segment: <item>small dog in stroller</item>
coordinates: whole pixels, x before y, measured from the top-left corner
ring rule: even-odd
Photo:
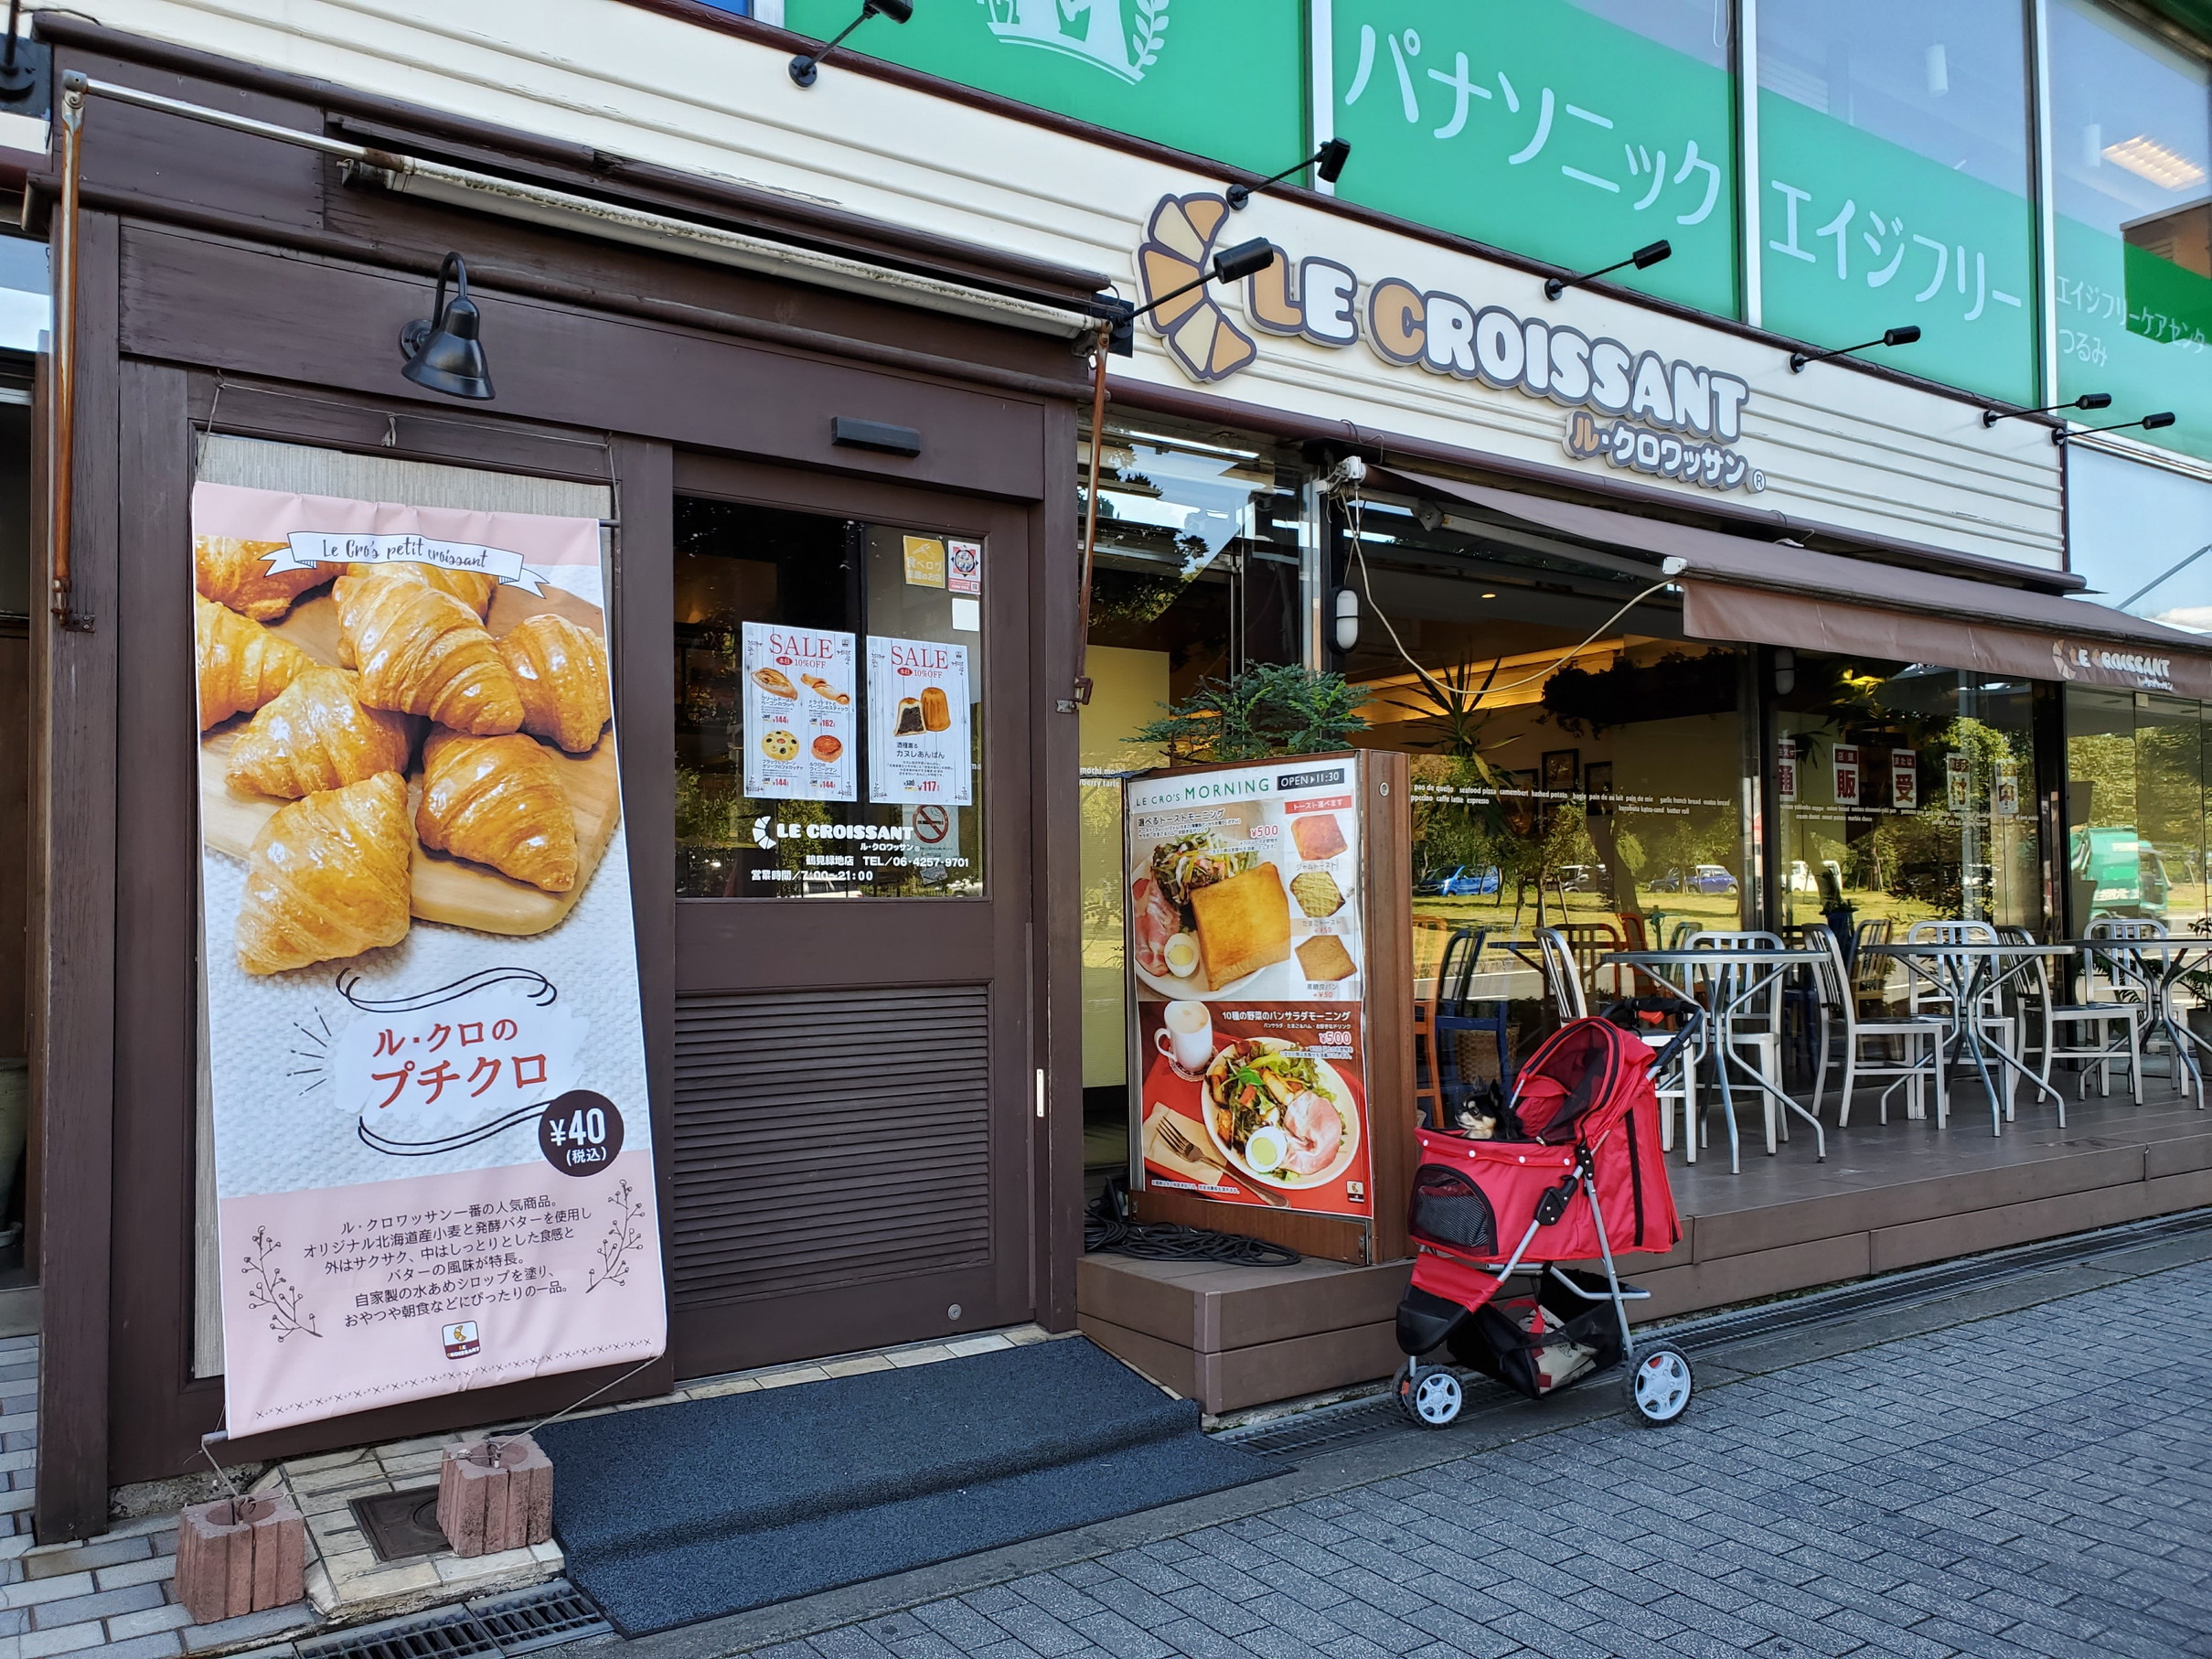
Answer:
[[[1681,1236],[1661,1147],[1660,1108],[1650,1074],[1674,1063],[1682,1045],[1693,1041],[1702,1012],[1694,1005],[1662,997],[1618,1004],[1608,1014],[1674,1015],[1683,1025],[1662,1051],[1606,1018],[1579,1018],[1561,1026],[1523,1065],[1497,1128],[1513,1138],[1480,1140],[1423,1129],[1408,1222],[1417,1254],[1411,1284],[1396,1312],[1396,1340],[1407,1358],[1395,1380],[1397,1403],[1416,1424],[1441,1429],[1459,1418],[1465,1394],[1455,1371],[1420,1359],[1442,1347],[1457,1360],[1537,1399],[1624,1360],[1626,1404],[1634,1421],[1657,1426],[1679,1420],[1688,1407],[1694,1385],[1689,1358],[1672,1343],[1634,1342],[1625,1306],[1650,1294],[1619,1282],[1614,1251],[1666,1251]],[[1598,1258],[1602,1274],[1566,1266]]]

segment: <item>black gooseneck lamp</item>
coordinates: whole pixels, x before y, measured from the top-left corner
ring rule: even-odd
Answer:
[[[1138,307],[1127,303],[1108,301],[1108,354],[1127,357],[1134,354],[1134,321],[1212,282],[1229,284],[1241,281],[1272,265],[1278,251],[1264,238],[1256,238],[1216,252],[1211,270]]]
[[[816,81],[819,63],[870,17],[881,15],[898,24],[903,24],[911,18],[913,11],[912,0],[863,0],[861,10],[852,22],[817,51],[795,57],[788,65],[788,72],[793,82],[802,88],[811,87]]]
[[[2139,428],[2147,431],[2155,431],[2176,425],[2176,415],[2171,412],[2161,412],[2149,414],[2133,421],[2100,427],[2071,432],[2062,427],[2051,433],[2051,441],[2056,445],[2063,445],[2072,438],[2104,433]]]
[[[1550,278],[1544,284],[1546,300],[1556,301],[1567,288],[1579,285],[1632,265],[1640,271],[1671,258],[1672,251],[1670,241],[1661,240],[1638,250],[1629,258],[1591,272]]]
[[[463,399],[486,401],[495,395],[481,339],[481,314],[470,296],[465,264],[458,252],[448,252],[441,265],[433,316],[408,322],[400,334],[400,346],[405,361],[401,372],[405,379],[426,389]],[[446,284],[451,279],[456,290],[450,305],[446,299]]]
[[[2109,408],[2113,401],[2110,393],[2094,392],[2084,394],[2072,401],[2035,409],[2005,411],[1984,409],[1982,419],[1985,428],[1993,427],[2001,420],[2057,412],[2062,410],[2076,409],[2097,411]]]
[[[1352,147],[1347,140],[1333,137],[1321,144],[1313,155],[1302,159],[1289,167],[1254,185],[1232,184],[1224,191],[1225,199],[1232,210],[1242,210],[1254,196],[1309,165],[1314,166],[1318,178],[1333,185],[1340,177]]]
[[[6,37],[4,52],[0,52],[0,103],[19,103],[27,100],[36,88],[37,78],[37,69],[27,55],[21,55],[22,44],[18,33],[21,0],[10,0],[5,27]]]
[[[1921,337],[1921,330],[1917,325],[1888,328],[1879,338],[1848,347],[1814,353],[1794,352],[1790,360],[1791,373],[1801,373],[1809,364],[1829,360],[1876,347],[1895,347],[1917,343]]]

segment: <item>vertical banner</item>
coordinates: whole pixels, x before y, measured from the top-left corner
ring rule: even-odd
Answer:
[[[1972,762],[1967,755],[1952,753],[1945,757],[1946,795],[1948,808],[1956,813],[1964,813],[1970,809],[1972,798]]]
[[[1834,801],[1838,806],[1854,807],[1860,804],[1860,751],[1858,746],[1837,744],[1832,746],[1832,766]]]
[[[1890,756],[1892,804],[1900,812],[1917,811],[1918,805],[1918,752],[1910,750],[1891,750]]]
[[[1369,1215],[1369,1126],[1363,1074],[1365,941],[1360,906],[1362,845],[1360,757],[1347,755],[1192,769],[1130,781],[1125,793],[1131,971],[1134,975],[1144,1183],[1227,1203],[1357,1216]]]
[[[202,907],[229,1431],[234,1436],[544,1375],[642,1362],[666,1348],[664,1298],[628,868],[622,827],[598,523],[591,519],[415,508],[200,483],[192,497]]]
[[[1777,741],[1776,769],[1777,796],[1781,803],[1795,803],[1798,793],[1798,752],[1795,738],[1783,737]]]

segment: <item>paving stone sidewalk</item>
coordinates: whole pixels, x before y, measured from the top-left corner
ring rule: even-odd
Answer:
[[[754,1653],[756,1659],[1143,1659],[1257,1655],[1264,1659],[1641,1658],[1896,1654],[1916,1659],[2174,1659],[2212,1653],[2212,1262],[1711,1389],[1677,1427],[1652,1431],[1615,1417]]]

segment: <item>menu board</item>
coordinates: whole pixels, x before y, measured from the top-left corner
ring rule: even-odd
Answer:
[[[1143,1183],[1226,1203],[1356,1216],[1370,1215],[1370,1142],[1363,1061],[1366,949],[1362,914],[1361,757],[1341,755],[1191,769],[1130,781],[1125,795],[1129,962],[1135,994],[1136,1079]]]
[[[854,635],[746,621],[742,631],[745,794],[756,799],[855,800],[857,792],[854,752]]]
[[[950,806],[972,806],[972,759],[967,648],[961,645],[871,636],[867,639],[871,803],[928,802]]]

